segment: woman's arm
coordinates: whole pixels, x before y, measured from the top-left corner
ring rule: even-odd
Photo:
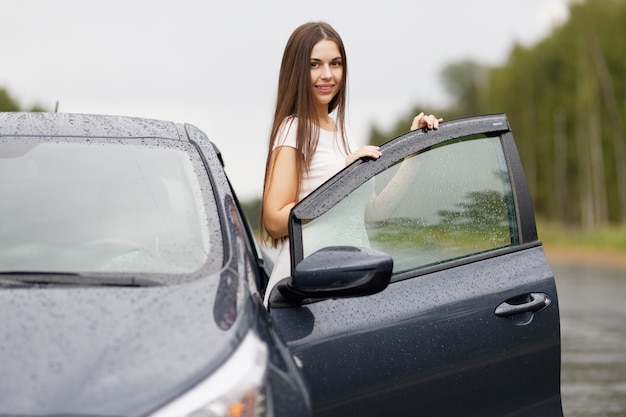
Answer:
[[[288,146],[280,146],[272,151],[270,158],[268,175],[264,192],[263,205],[263,219],[264,225],[269,235],[276,240],[288,235],[288,222],[290,210],[297,202],[297,194],[296,149]]]
[[[410,192],[410,188],[416,179],[420,168],[419,159],[413,156],[409,156],[400,163],[399,167],[389,182],[378,194],[373,193],[369,201],[366,211],[365,218],[367,222],[383,221],[391,217],[397,208]]]
[[[365,158],[378,159],[382,154],[378,146],[371,145],[367,145],[357,149],[355,152],[354,152],[346,157],[346,166],[350,165],[353,162],[361,158]]]
[[[369,202],[366,212],[366,221],[379,221],[390,217],[410,190],[410,186],[417,177],[420,166],[418,159],[409,156],[400,164],[399,168],[390,181],[380,193],[373,195]],[[436,129],[443,120],[432,115],[427,116],[422,112],[413,119],[411,127],[411,131],[421,128]]]

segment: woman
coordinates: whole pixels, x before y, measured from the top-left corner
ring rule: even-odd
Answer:
[[[335,30],[326,22],[309,22],[298,27],[291,35],[284,50],[279,76],[277,100],[267,157],[262,208],[262,224],[265,235],[274,247],[281,246],[265,297],[266,306],[272,287],[281,279],[290,275],[289,244],[285,241],[288,234],[288,219],[291,208],[313,190],[346,166],[360,158],[378,158],[381,154],[378,146],[364,146],[357,149],[345,122],[347,79],[347,61],[343,42]],[[436,129],[441,119],[421,113],[413,119],[411,130],[425,127]]]

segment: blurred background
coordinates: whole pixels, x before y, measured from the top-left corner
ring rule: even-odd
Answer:
[[[422,111],[450,119],[488,113],[507,113],[515,137],[536,211],[539,233],[556,274],[562,307],[564,408],[567,416],[626,416],[626,331],[621,324],[626,318],[623,302],[626,261],[626,0],[478,0],[474,2],[406,0],[360,3],[332,0],[301,2],[282,0],[217,2],[208,0],[110,0],[103,2],[76,0],[0,0],[0,41],[3,45],[0,69],[0,111],[50,111],[109,114],[155,118],[192,123],[207,133],[222,151],[228,173],[253,226],[258,227],[263,174],[280,61],[286,41],[293,30],[305,21],[324,20],[334,26],[343,38],[347,50],[349,73],[349,122],[359,144],[379,144],[408,130],[413,116]],[[595,309],[591,317],[581,305]]]

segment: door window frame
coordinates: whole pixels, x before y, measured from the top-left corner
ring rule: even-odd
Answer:
[[[511,252],[542,244],[538,240],[533,209],[522,166],[506,115],[496,114],[454,120],[442,123],[437,130],[415,130],[400,136],[386,143],[381,146],[382,156],[375,160],[358,160],[338,173],[300,202],[291,211],[289,221],[289,239],[292,271],[298,263],[302,261],[304,254],[302,226],[304,222],[318,217],[336,205],[352,192],[379,173],[389,168],[406,157],[423,151],[429,148],[460,137],[482,134],[491,137],[499,137],[510,179],[517,224],[519,244],[424,268],[418,271],[419,275]],[[415,276],[417,271],[413,271],[410,276]],[[401,273],[394,281],[403,277]]]

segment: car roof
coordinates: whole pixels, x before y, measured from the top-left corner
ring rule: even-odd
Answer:
[[[102,138],[155,138],[180,140],[186,137],[182,126],[168,121],[134,117],[88,114],[34,112],[0,112],[0,136],[10,136],[77,137]]]

